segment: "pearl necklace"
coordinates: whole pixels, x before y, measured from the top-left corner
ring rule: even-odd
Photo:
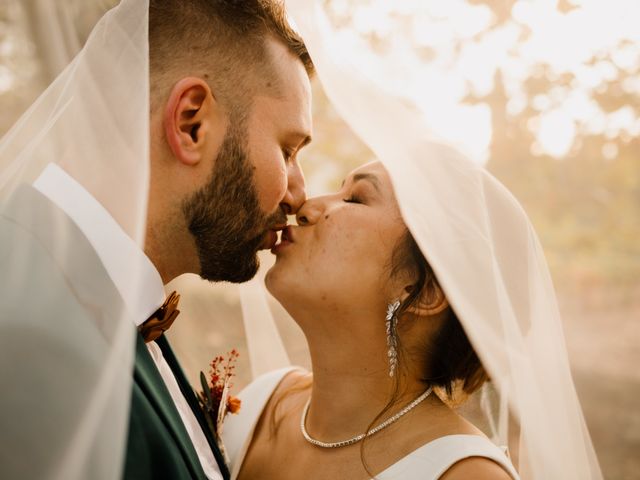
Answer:
[[[337,448],[354,444],[362,440],[366,437],[374,434],[394,423],[414,408],[428,397],[432,393],[432,388],[430,387],[412,402],[399,412],[382,423],[372,429],[368,432],[343,441],[327,443],[315,439],[310,436],[306,429],[306,421],[311,398],[308,399],[302,413],[300,425],[301,432],[306,441],[316,446],[324,448]]]

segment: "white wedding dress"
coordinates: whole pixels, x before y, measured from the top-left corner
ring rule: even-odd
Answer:
[[[412,452],[376,476],[380,480],[436,480],[458,461],[470,457],[482,457],[490,459],[502,466],[514,480],[519,480],[519,476],[503,451],[489,440],[478,435],[449,435],[430,442]],[[236,479],[252,438],[255,427],[270,397],[285,376],[297,368],[289,367],[270,372],[258,378],[246,387],[239,395],[242,402],[241,414],[227,416],[224,427],[223,438],[229,459],[232,480]]]

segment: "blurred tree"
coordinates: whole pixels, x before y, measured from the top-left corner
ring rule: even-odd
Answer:
[[[579,284],[615,282],[630,287],[629,295],[633,295],[640,272],[640,150],[640,47],[628,38],[611,45],[605,43],[578,67],[579,79],[573,70],[535,57],[524,59],[522,54],[533,33],[530,25],[513,12],[518,8],[536,3],[511,0],[467,0],[466,7],[490,9],[492,19],[476,33],[456,26],[456,18],[437,2],[413,3],[402,2],[395,8],[374,0],[352,1],[347,9],[344,1],[332,0],[325,2],[337,26],[355,26],[378,54],[387,54],[394,43],[404,41],[403,48],[413,48],[417,61],[414,70],[439,62],[453,77],[460,76],[467,86],[459,104],[472,106],[483,105],[490,109],[492,134],[486,166],[510,188],[523,204],[536,226],[556,278],[572,278]],[[490,87],[484,92],[473,83],[478,79],[454,68],[465,61],[465,51],[508,29],[516,30],[515,41],[495,67]],[[347,149],[335,145],[343,142],[345,127],[337,118],[326,118],[335,132],[317,132],[320,143],[308,155],[322,151],[322,156],[337,159],[349,168],[361,157],[368,158],[363,147]],[[565,118],[562,126],[572,132],[566,153],[548,154],[540,141],[547,116],[559,111]],[[446,40],[428,45],[416,40],[416,30],[409,27],[421,21],[421,31],[435,30],[443,33]],[[581,9],[578,1],[558,1],[555,8],[561,20]],[[316,125],[325,125],[324,114],[333,115],[322,104],[324,100],[315,92],[316,98]],[[510,61],[523,62],[528,74],[514,76]],[[574,114],[576,98],[589,108],[589,114]],[[372,19],[369,27],[360,26],[364,14]],[[492,62],[491,57],[483,58],[481,50],[476,62]],[[568,31],[562,41],[571,42],[572,32]],[[383,23],[376,12],[388,12]],[[332,139],[331,145],[324,145],[325,139]],[[463,6],[455,14],[462,17]]]

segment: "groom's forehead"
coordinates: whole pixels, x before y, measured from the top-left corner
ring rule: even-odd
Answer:
[[[289,94],[285,94],[278,97],[259,95],[254,99],[252,111],[255,121],[260,122],[259,128],[263,128],[266,126],[264,122],[273,124],[280,131],[283,136],[290,137],[298,137],[298,142],[303,146],[311,141],[312,129],[313,125],[311,111],[311,103],[310,92],[307,93],[300,89],[296,90],[292,89]]]
[[[310,108],[306,107],[304,101],[293,96],[285,96],[278,98],[263,96],[258,96],[254,101],[251,115],[250,128],[273,132],[290,147],[299,149],[311,142],[312,132],[312,120]]]
[[[306,98],[311,96],[309,75],[302,60],[297,56],[281,42],[273,38],[268,38],[265,43],[265,56],[262,67],[255,73],[258,77],[259,87],[259,93],[278,98]]]
[[[278,130],[278,135],[283,137],[283,140],[292,143],[300,148],[311,141],[312,126],[311,109],[311,87],[309,77],[302,61],[279,41],[272,39],[269,44],[268,72],[258,79],[260,83],[253,101],[252,115],[255,122],[253,126],[264,130],[269,123]]]

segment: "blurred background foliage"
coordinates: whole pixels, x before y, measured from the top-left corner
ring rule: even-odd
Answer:
[[[606,477],[613,480],[640,478],[640,409],[637,399],[640,394],[640,271],[640,28],[640,2],[592,0],[450,0],[444,1],[328,0],[324,4],[336,25],[367,42],[373,55],[384,57],[389,69],[365,71],[373,78],[381,78],[400,96],[423,110],[426,124],[486,167],[514,193],[530,216],[544,247],[559,297],[576,384]],[[0,0],[0,134],[4,133],[59,71],[42,32],[48,21],[41,7],[48,2],[50,13],[75,26],[76,36],[65,40],[67,45],[81,44],[102,11],[117,0],[62,0]],[[235,288],[222,285],[213,287],[187,275],[173,283],[183,292],[183,321],[177,322],[171,333],[187,373],[194,380],[211,358],[234,345],[245,351]],[[351,169],[373,158],[370,152],[351,132],[331,106],[318,81],[314,79],[314,142],[300,154],[311,195],[335,189]],[[273,307],[293,362],[308,365],[303,338],[278,305]],[[239,378],[240,387],[248,378],[248,371]]]
[[[564,31],[559,39],[554,28],[538,33],[535,19],[552,11],[560,18],[581,13],[581,2],[525,2],[513,0],[454,2],[448,7],[423,7],[396,9],[387,2],[373,1],[347,2],[335,0],[327,2],[338,24],[357,28],[377,52],[386,51],[390,58],[400,49],[413,49],[414,58],[402,58],[412,75],[418,77],[423,89],[447,88],[447,82],[430,85],[428,77],[421,76],[420,58],[424,64],[436,64],[439,73],[458,94],[450,107],[482,107],[488,114],[470,126],[489,133],[482,147],[470,152],[515,193],[531,217],[542,240],[555,275],[572,278],[588,288],[588,282],[613,282],[624,287],[628,301],[634,296],[640,270],[640,70],[640,36],[613,38],[609,31],[621,28],[612,2],[609,18],[597,16],[601,9],[592,9],[591,15],[579,22],[564,21],[586,31]],[[319,171],[337,158],[347,160],[343,173],[367,157],[364,148],[329,140],[345,137],[343,128],[318,88],[315,92],[316,139],[306,155],[319,164]],[[577,43],[583,36],[598,36],[593,29],[608,30],[595,45],[576,45],[567,50],[577,56],[568,64],[562,64],[562,55],[545,55],[545,48],[554,48],[553,42]],[[482,8],[480,26],[457,32],[453,15],[464,11],[465,6],[470,9]],[[427,98],[424,107],[432,123],[447,123],[448,105],[439,105]],[[440,132],[442,136],[465,146],[466,138],[479,134],[465,125]],[[405,78],[400,78],[397,92],[406,92],[410,101],[420,104],[421,93]],[[425,39],[422,30],[441,30],[452,29]],[[547,4],[540,12],[527,14],[534,4]],[[508,39],[488,53],[496,38]],[[548,36],[546,45],[537,45],[537,36]],[[411,37],[398,46],[398,34]],[[637,7],[625,14],[640,13]],[[398,67],[398,76],[406,73]],[[560,19],[548,18],[561,25]]]

